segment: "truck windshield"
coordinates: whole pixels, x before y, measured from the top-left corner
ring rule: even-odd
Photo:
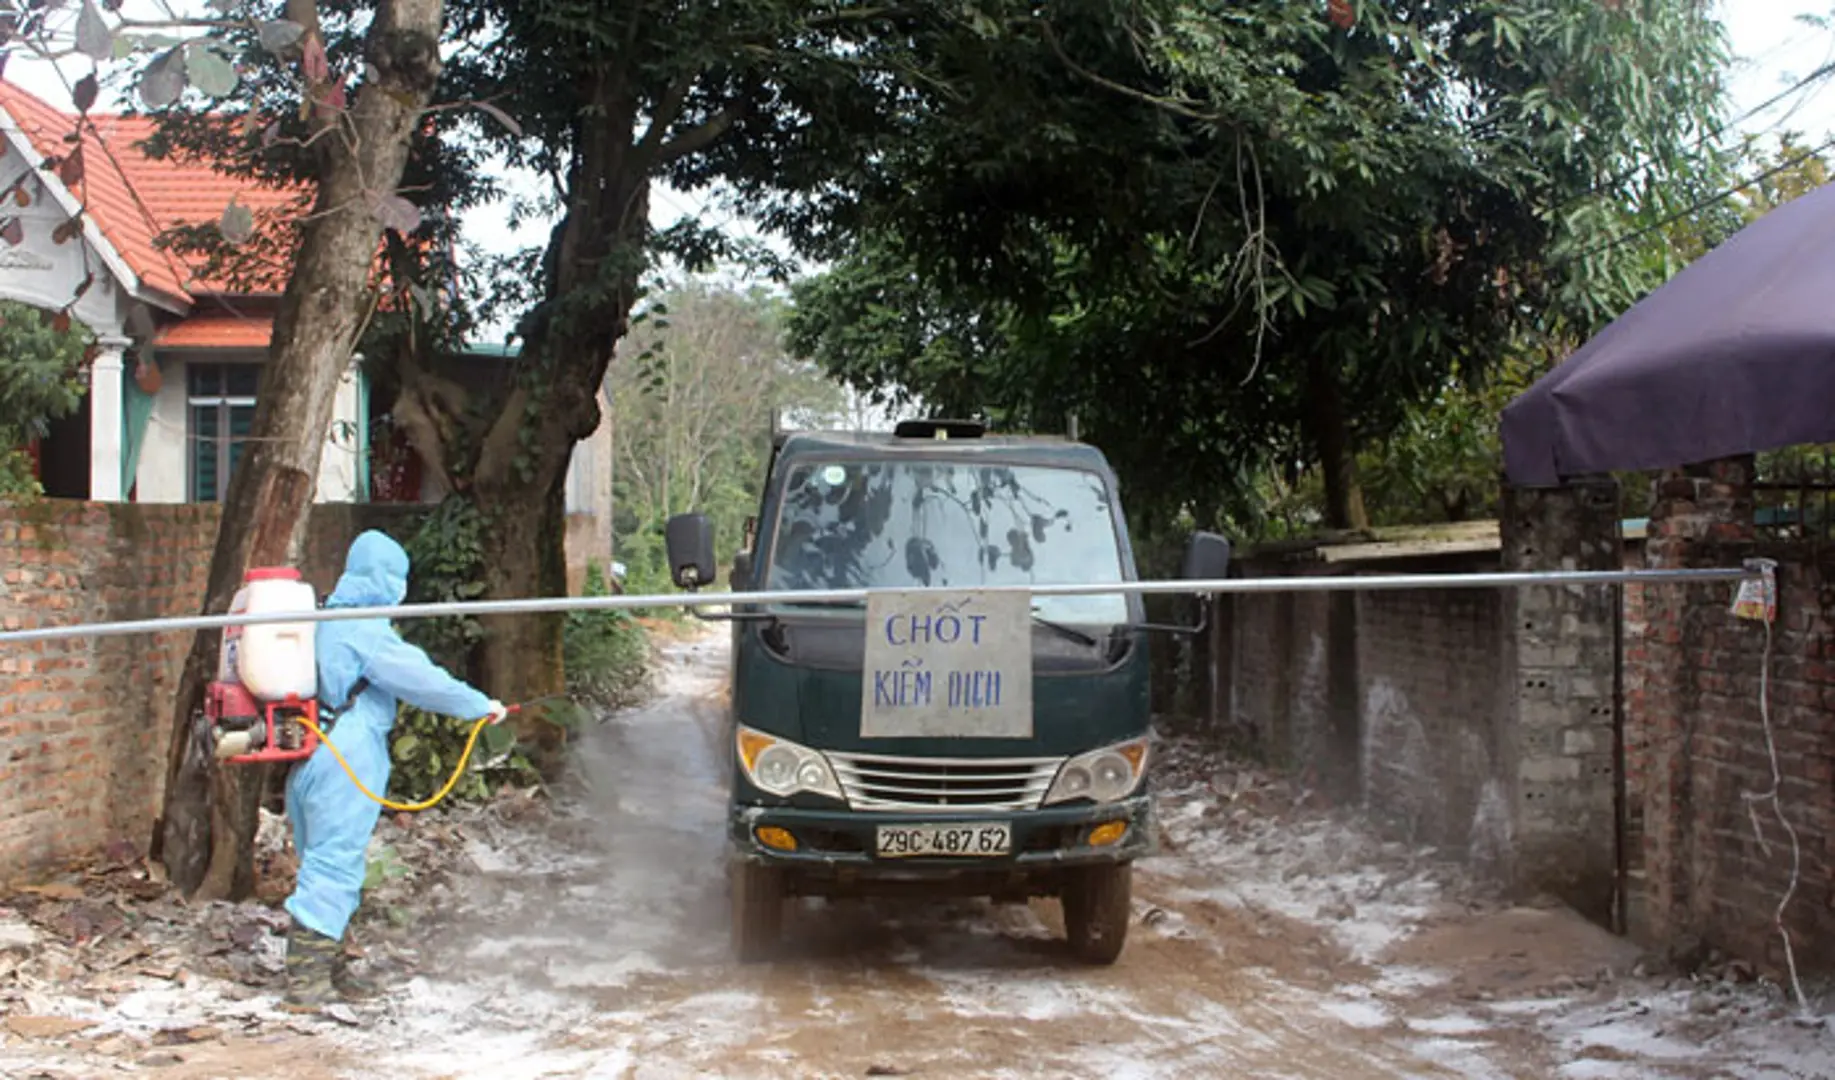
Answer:
[[[798,464],[787,473],[764,589],[785,591],[848,588],[958,587],[1121,582],[1122,564],[1114,506],[1101,476],[1082,469],[911,460]],[[1034,610],[1039,617],[1063,623],[1110,625],[1129,620],[1126,597],[1117,595],[1035,597]]]

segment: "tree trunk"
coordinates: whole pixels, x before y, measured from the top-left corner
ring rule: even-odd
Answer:
[[[1325,512],[1327,527],[1333,529],[1366,529],[1369,522],[1356,472],[1355,452],[1338,380],[1325,361],[1315,360],[1308,363],[1309,424],[1324,483],[1326,501]]]
[[[590,90],[592,123],[581,124],[569,172],[566,216],[552,233],[545,264],[544,299],[523,321],[523,367],[538,379],[507,394],[483,441],[473,478],[473,495],[488,517],[482,544],[488,597],[502,599],[564,593],[564,481],[575,445],[594,431],[601,419],[597,398],[616,345],[628,329],[647,224],[650,171],[655,154],[633,138],[638,109],[619,68],[597,72]],[[480,654],[488,691],[507,703],[563,691],[560,616],[502,616],[489,620]],[[519,728],[518,734],[543,744],[544,732]]]
[[[373,198],[392,193],[402,175],[416,126],[439,75],[438,43],[443,19],[441,0],[382,0],[368,34],[366,56],[373,68],[344,117],[321,110],[321,122],[344,127],[318,141],[316,213],[305,225],[278,314],[248,444],[228,487],[211,566],[204,611],[225,611],[249,566],[297,562],[339,381],[348,365],[372,302],[370,275],[382,229],[370,208]],[[164,809],[153,841],[172,881],[185,893],[204,899],[241,898],[253,890],[253,839],[266,768],[219,768],[195,738],[204,689],[214,672],[220,632],[198,633],[180,683],[173,721]],[[288,15],[318,33],[310,2],[291,0]]]
[[[559,469],[549,468],[546,482],[507,490],[489,489],[478,492],[483,505],[492,509],[484,537],[486,595],[491,598],[518,598],[565,595],[565,475],[569,458],[552,446],[542,455],[547,462],[559,460]],[[562,631],[564,615],[488,616],[479,621],[486,632],[479,656],[483,687],[504,702],[529,701],[565,690]],[[558,762],[560,729],[520,715],[514,721],[517,736],[535,749],[534,762],[544,772]]]

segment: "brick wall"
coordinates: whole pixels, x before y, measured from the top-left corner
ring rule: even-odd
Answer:
[[[1244,594],[1220,600],[1211,667],[1220,686],[1199,698],[1212,702],[1208,717],[1219,735],[1249,747],[1313,785],[1332,802],[1356,807],[1394,836],[1442,849],[1519,892],[1551,892],[1602,923],[1616,925],[1620,878],[1616,820],[1620,805],[1614,774],[1617,602],[1609,588],[1542,587],[1526,589],[1438,589]],[[1607,482],[1506,498],[1501,544],[1485,550],[1464,542],[1434,555],[1431,543],[1247,554],[1233,572],[1250,577],[1332,574],[1436,574],[1560,568],[1607,569],[1623,564],[1615,486]]]
[[[1485,864],[1500,861],[1509,841],[1509,794],[1503,769],[1507,698],[1499,596],[1491,590],[1240,594],[1220,600],[1214,669],[1222,683],[1212,723],[1226,736],[1245,743],[1314,786],[1330,801],[1359,808],[1394,834]],[[1319,573],[1442,573],[1496,570],[1495,552],[1324,566],[1303,553],[1296,558],[1245,558],[1236,571],[1243,576],[1306,576]]]
[[[186,634],[34,643],[0,649],[0,877],[12,876],[123,839],[143,847],[161,786],[172,688],[189,641]],[[0,510],[0,625],[13,629],[48,623],[132,619],[195,611],[203,593],[217,519],[215,506],[111,505],[47,502],[20,510]]]
[[[1511,842],[1508,725],[1506,656],[1498,630],[1503,600],[1494,589],[1364,593],[1356,596],[1358,696],[1360,705],[1363,806],[1402,836],[1438,846],[1501,873],[1506,869]]]
[[[0,882],[123,840],[143,850],[159,803],[172,694],[191,635],[166,634],[0,646]],[[215,505],[99,504],[47,500],[27,508],[0,508],[0,624],[11,629],[54,623],[119,620],[196,613],[202,600],[218,520]],[[314,508],[303,571],[322,591],[333,584],[351,536],[372,524],[403,535],[412,525],[413,508],[329,504]]]
[[[1627,743],[1639,748],[1629,764],[1641,810],[1633,934],[1666,947],[1701,942],[1780,973],[1784,947],[1771,918],[1791,881],[1791,843],[1767,802],[1749,807],[1748,795],[1772,788],[1772,765],[1759,698],[1768,647],[1765,626],[1730,616],[1731,586],[1647,586],[1641,611],[1645,629],[1627,655]],[[1781,773],[1782,810],[1798,834],[1802,861],[1797,890],[1784,916],[1800,966],[1817,973],[1835,973],[1835,645],[1835,553],[1823,545],[1762,543],[1752,536],[1749,459],[1717,463],[1660,481],[1646,558],[1654,568],[1725,567],[1755,556],[1779,561],[1779,608],[1769,647],[1769,712]]]

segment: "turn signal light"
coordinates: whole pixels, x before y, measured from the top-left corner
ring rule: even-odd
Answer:
[[[770,826],[761,826],[755,829],[755,835],[759,842],[768,847],[778,851],[793,852],[797,849],[797,842],[792,834],[787,830],[780,827]]]
[[[760,753],[771,746],[775,740],[760,733],[741,727],[737,733],[737,748],[739,756],[747,772],[751,772]]]
[[[1109,846],[1119,841],[1126,833],[1128,826],[1127,821],[1112,821],[1097,826],[1090,831],[1088,839],[1089,845],[1095,847]]]

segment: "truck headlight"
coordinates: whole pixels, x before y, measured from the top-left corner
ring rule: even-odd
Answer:
[[[845,801],[840,785],[825,758],[816,752],[793,742],[740,725],[737,729],[736,742],[739,761],[748,779],[761,790],[780,797],[806,791]]]
[[[1150,738],[1144,737],[1102,748],[1070,759],[1060,769],[1043,802],[1047,805],[1086,798],[1097,803],[1111,802],[1128,796],[1137,789],[1144,775]]]

